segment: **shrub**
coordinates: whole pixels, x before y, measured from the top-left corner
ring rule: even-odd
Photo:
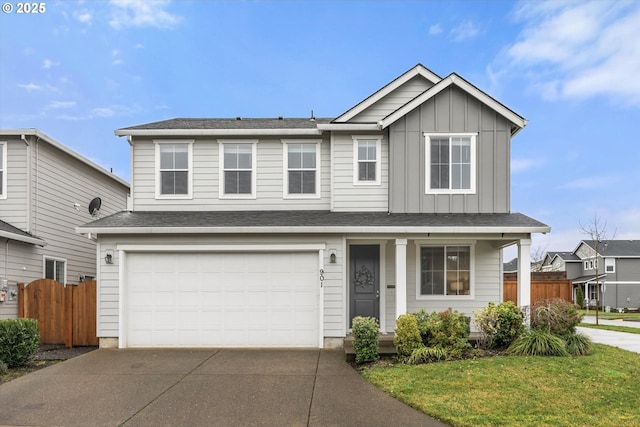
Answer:
[[[399,356],[404,358],[410,356],[414,350],[423,346],[418,324],[416,317],[410,314],[406,314],[398,317],[396,321],[396,328],[394,340],[394,345]]]
[[[584,294],[581,286],[578,286],[576,292],[576,297],[577,303],[580,309],[584,309],[585,307],[585,303]]]
[[[407,364],[416,364],[436,362],[445,360],[450,356],[447,350],[441,347],[422,347],[414,350],[411,354],[407,360]]]
[[[38,348],[40,338],[37,326],[37,322],[35,319],[22,318],[18,319],[12,319],[0,320],[0,358],[9,368],[26,365],[33,357]]]
[[[379,359],[378,344],[379,325],[377,319],[370,317],[364,317],[358,316],[353,318],[352,325],[354,340],[355,359],[356,363],[372,362]]]
[[[8,366],[2,361],[0,361],[0,375],[6,375],[8,372]]]
[[[493,303],[489,303],[487,307],[474,312],[474,323],[481,333],[482,337],[481,341],[481,345],[486,348],[501,347],[508,347],[524,330],[523,316],[519,308],[512,301],[508,301],[497,305]]]
[[[440,347],[446,349],[450,359],[457,359],[462,358],[471,347],[469,343],[470,322],[470,318],[459,312],[448,310],[441,312],[434,312],[428,315],[423,309],[422,311],[413,314],[418,322],[418,328],[420,332],[422,343],[427,347]]]
[[[531,328],[536,329],[542,329],[551,334],[561,336],[575,334],[576,330],[576,326],[580,323],[581,317],[578,313],[577,306],[560,299],[546,300],[536,302],[531,309]]]
[[[588,355],[592,353],[593,348],[593,344],[589,337],[583,334],[578,333],[574,334],[571,334],[565,337],[565,341],[567,352],[573,356]]]
[[[547,332],[543,330],[529,329],[512,343],[510,347],[506,350],[506,354],[518,356],[569,356],[563,339]]]

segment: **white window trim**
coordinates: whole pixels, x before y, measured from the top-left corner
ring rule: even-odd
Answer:
[[[64,262],[63,281],[59,281],[59,283],[64,284],[66,284],[67,280],[67,259],[63,258],[55,257],[51,256],[43,255],[42,273],[42,277],[46,277],[46,264],[47,260],[51,260],[57,262]]]
[[[179,200],[192,199],[193,165],[193,160],[192,156],[194,140],[154,140],[155,148],[155,165],[156,185],[155,198],[159,200],[166,200],[177,199]],[[161,193],[160,147],[162,145],[177,145],[179,144],[186,144],[188,151],[188,189],[187,194],[174,195]]]
[[[425,141],[425,166],[424,170],[425,176],[425,194],[476,194],[476,183],[477,157],[477,133],[424,133]],[[430,147],[430,143],[431,137],[470,137],[471,160],[470,171],[470,189],[431,189],[430,180],[431,175],[430,166],[430,156],[431,152]]]
[[[615,273],[616,271],[616,262],[615,258],[605,258],[605,273]],[[612,267],[612,270],[610,271],[609,272],[608,267]]]
[[[428,241],[415,241],[415,257],[416,263],[415,267],[416,281],[415,289],[416,300],[447,300],[452,301],[471,300],[475,300],[475,241],[448,241],[444,242]],[[421,253],[420,249],[423,247],[447,247],[449,246],[465,246],[470,248],[470,272],[469,295],[421,295]]]
[[[257,191],[256,187],[257,183],[257,145],[259,141],[256,139],[218,139],[217,141],[219,145],[219,199],[257,199]],[[252,147],[251,156],[252,165],[251,170],[251,193],[247,194],[225,194],[224,167],[224,144],[251,144]]]
[[[381,186],[381,147],[382,135],[352,135],[353,143],[353,182],[354,186]],[[359,141],[372,140],[376,141],[376,180],[372,181],[363,181],[359,180],[359,156],[358,147]]]
[[[322,140],[297,139],[283,139],[281,141],[283,145],[283,199],[318,199],[322,196],[320,192],[321,186],[321,146]],[[288,144],[315,144],[316,152],[316,164],[315,168],[316,172],[316,186],[315,193],[311,194],[289,194],[289,183],[288,150]]]
[[[8,145],[6,141],[0,141],[0,151],[2,155],[2,162],[0,163],[0,167],[1,171],[0,175],[2,175],[2,184],[0,190],[0,199],[7,199],[7,183],[8,179],[7,168],[7,154],[8,150],[7,147]]]

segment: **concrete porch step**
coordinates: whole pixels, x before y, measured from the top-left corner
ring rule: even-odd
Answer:
[[[394,333],[387,333],[385,334],[379,334],[378,339],[379,354],[396,354],[396,350],[393,343],[394,337]],[[350,334],[345,337],[344,342],[344,351],[346,355],[354,355],[355,351],[353,345],[354,338],[352,334]]]

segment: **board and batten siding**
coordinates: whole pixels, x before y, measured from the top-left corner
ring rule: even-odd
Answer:
[[[375,123],[398,109],[434,85],[422,76],[416,76],[381,99],[348,121],[352,123]]]
[[[292,199],[284,197],[285,168],[283,152],[283,141],[292,140],[299,141],[306,138],[288,137],[260,138],[256,146],[256,199],[219,198],[219,177],[220,167],[219,144],[217,138],[184,138],[185,141],[193,141],[192,152],[193,165],[192,188],[192,199],[156,199],[156,164],[154,139],[135,138],[133,148],[132,188],[133,198],[133,211],[173,211],[224,210],[228,211],[239,210],[296,210],[300,209],[328,210],[330,206],[330,144],[327,136],[321,143],[320,174],[320,197]],[[182,138],[170,138],[171,141],[180,141]],[[220,138],[229,141],[233,138]],[[320,137],[305,139],[316,140]],[[250,138],[238,138],[244,140]]]
[[[470,95],[455,87],[450,87],[427,101],[391,125],[389,134],[390,142],[390,211],[396,213],[505,213],[510,211],[510,122]],[[424,133],[477,133],[476,194],[425,194],[426,152]]]
[[[98,315],[97,336],[101,338],[115,338],[119,336],[119,269],[122,265],[117,249],[117,245],[173,245],[178,252],[181,245],[274,245],[297,244],[326,244],[324,255],[324,313],[324,337],[344,337],[346,333],[345,318],[346,308],[345,303],[345,290],[342,285],[345,265],[343,237],[338,235],[319,236],[315,235],[288,236],[282,235],[225,236],[205,235],[160,236],[136,235],[101,235],[99,245],[99,273],[97,296],[97,311]],[[113,251],[115,263],[108,265],[103,261],[107,251]],[[329,250],[336,250],[336,264],[329,263]]]
[[[6,143],[7,157],[7,170],[5,174],[7,181],[7,193],[6,198],[0,199],[0,219],[24,231],[31,231],[27,211],[28,206],[27,201],[28,193],[28,165],[27,161],[29,149],[25,142],[18,137],[0,137],[0,142]]]
[[[354,185],[354,175],[357,171],[354,165],[354,142],[353,137],[361,134],[335,134],[332,139],[333,151],[333,166],[332,170],[333,178],[333,211],[388,211],[388,176],[389,172],[388,161],[388,139],[384,136],[381,142],[381,179],[380,185]],[[365,135],[374,135],[370,132]]]

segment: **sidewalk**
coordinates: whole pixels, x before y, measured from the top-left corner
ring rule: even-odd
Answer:
[[[582,327],[577,327],[578,332],[582,333],[589,337],[593,342],[612,346],[633,352],[640,353],[640,334],[627,333]],[[615,320],[599,319],[599,325],[610,325],[640,328],[640,322]],[[585,316],[582,321],[585,323],[595,324],[595,316]]]

